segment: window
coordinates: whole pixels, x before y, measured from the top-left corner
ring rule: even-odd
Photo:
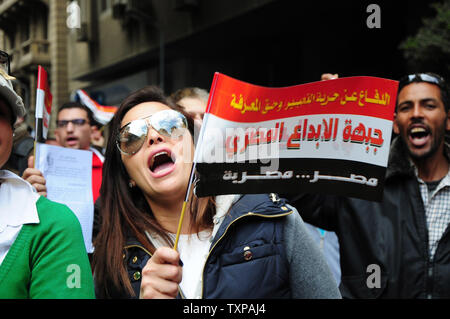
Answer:
[[[21,38],[21,42],[24,42],[30,39],[30,23],[28,19],[24,19],[22,27]]]
[[[99,1],[100,5],[100,12],[104,12],[105,11],[111,7],[111,0],[101,0]]]
[[[49,11],[45,10],[41,13],[41,21],[42,33],[41,38],[45,40],[48,40],[49,34],[48,35],[49,27],[48,12]]]

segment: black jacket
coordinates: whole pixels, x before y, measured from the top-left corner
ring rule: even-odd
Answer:
[[[383,202],[375,202],[340,196],[304,194],[291,199],[291,203],[295,206],[305,221],[322,228],[335,231],[339,239],[342,280],[340,288],[343,298],[450,298],[450,231],[448,225],[435,252],[434,260],[430,262],[428,244],[428,234],[424,207],[421,197],[418,182],[413,169],[407,157],[405,147],[398,137],[392,143],[386,175]],[[381,273],[379,288],[373,286],[372,274],[378,265]],[[449,159],[449,150],[446,145],[446,154]]]

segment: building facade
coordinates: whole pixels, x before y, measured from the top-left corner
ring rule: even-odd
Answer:
[[[405,0],[394,1],[382,0],[377,1],[381,9],[381,28],[368,27],[368,1],[233,0],[0,0],[0,45],[13,56],[12,72],[18,79],[21,92],[31,112],[29,123],[34,123],[34,113],[37,65],[44,66],[49,71],[54,111],[71,97],[76,89],[83,88],[102,105],[119,105],[122,99],[134,90],[149,84],[160,85],[168,94],[184,86],[196,86],[209,89],[215,72],[220,72],[244,81],[263,86],[289,86],[318,80],[323,72],[338,73],[342,76],[367,75],[396,79],[406,72],[406,64],[397,46],[409,34],[413,34],[421,24],[422,17],[431,13],[428,1],[412,6]]]
[[[99,102],[106,105],[118,105],[123,98],[132,91],[148,84],[155,84],[160,86],[168,93],[184,86],[201,86],[208,89],[212,80],[216,61],[225,61],[222,55],[215,54],[211,57],[203,59],[202,51],[218,50],[214,47],[208,48],[208,44],[221,43],[229,47],[223,40],[207,33],[216,26],[274,2],[273,0],[260,1],[234,0],[221,1],[213,0],[157,0],[153,1],[125,0],[106,0],[94,2],[87,0],[78,0],[81,10],[81,26],[77,29],[72,29],[69,36],[69,72],[74,90],[81,82],[86,85],[86,90]]]
[[[11,57],[11,72],[16,78],[15,87],[23,98],[28,111],[27,123],[34,128],[34,119],[36,99],[37,79],[37,65],[44,67],[48,73],[54,105],[58,105],[69,98],[67,71],[67,46],[66,5],[64,1],[56,0],[1,0],[0,5],[0,45]],[[55,117],[53,115],[51,127],[54,126]]]

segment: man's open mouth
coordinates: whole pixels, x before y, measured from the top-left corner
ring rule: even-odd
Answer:
[[[409,139],[414,146],[419,147],[424,145],[429,139],[431,135],[430,131],[427,127],[423,126],[415,126],[411,128],[410,128],[408,133],[409,137]]]
[[[71,136],[72,137],[67,137],[66,141],[68,145],[76,143],[78,140],[78,138]]]

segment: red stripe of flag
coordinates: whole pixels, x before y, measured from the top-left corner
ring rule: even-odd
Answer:
[[[217,89],[214,95],[209,112],[219,117],[230,121],[241,122],[258,122],[314,114],[351,114],[375,117],[392,121],[394,112],[398,85],[397,81],[373,77],[363,76],[343,78],[327,81],[321,81],[287,87],[271,88],[254,85],[217,73]]]

